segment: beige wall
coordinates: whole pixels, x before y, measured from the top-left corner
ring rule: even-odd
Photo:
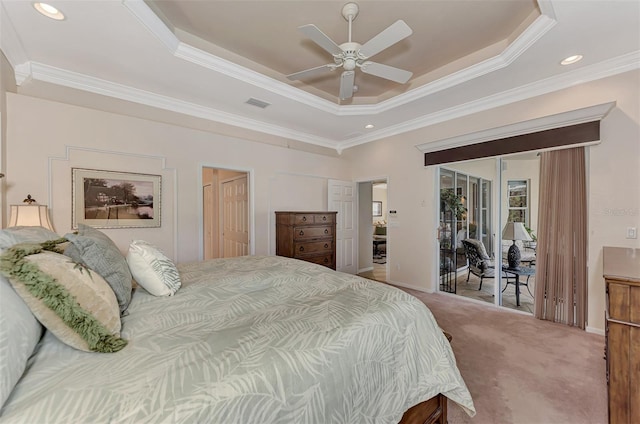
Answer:
[[[8,203],[20,202],[29,192],[41,203],[49,203],[54,227],[61,235],[71,230],[71,167],[77,167],[162,174],[162,228],[104,230],[124,252],[132,239],[145,239],[157,245],[179,262],[198,260],[202,250],[200,235],[202,222],[201,201],[202,166],[225,167],[250,171],[252,179],[255,254],[275,253],[273,211],[282,209],[322,210],[327,208],[327,178],[348,179],[349,171],[343,159],[258,143],[202,131],[9,93],[7,97],[7,111],[10,118],[7,128],[7,184],[6,197]]]
[[[640,114],[638,96],[640,89],[640,71],[633,71],[472,115],[346,150],[343,155],[351,164],[353,179],[357,180],[367,175],[372,162],[389,177],[389,208],[398,210],[398,225],[387,228],[394,241],[393,255],[388,257],[391,282],[428,291],[435,291],[437,282],[437,201],[435,167],[423,167],[423,153],[416,149],[416,145],[594,105],[614,101],[618,104],[601,123],[601,144],[589,148],[589,186],[588,191],[589,211],[589,302],[588,325],[591,330],[603,331],[604,281],[602,277],[602,247],[606,245],[640,247],[640,240],[625,239],[626,226],[640,227]]]
[[[389,178],[387,209],[397,210],[397,216],[389,223],[388,231],[394,242],[388,256],[390,280],[399,284],[429,291],[435,290],[437,282],[437,201],[435,167],[423,167],[423,156],[415,145],[616,100],[617,106],[602,122],[602,143],[589,149],[589,327],[598,330],[603,329],[604,283],[602,276],[602,245],[640,247],[640,241],[625,239],[626,227],[640,227],[640,108],[637,94],[640,90],[640,72],[634,71],[450,121],[346,150],[337,158],[258,143],[209,132],[8,93],[5,110],[0,110],[7,120],[4,144],[6,163],[6,203],[20,202],[28,193],[52,206],[52,217],[57,231],[62,235],[71,228],[71,167],[87,167],[163,174],[163,227],[158,229],[106,230],[124,251],[132,238],[146,239],[157,244],[180,262],[199,258],[201,166],[226,167],[250,171],[253,179],[255,254],[274,254],[274,211],[322,209],[327,208],[327,178],[368,180],[371,162]]]

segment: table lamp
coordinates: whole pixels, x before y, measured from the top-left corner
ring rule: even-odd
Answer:
[[[509,268],[519,268],[521,256],[518,246],[516,244],[516,240],[533,241],[523,223],[519,222],[507,222],[502,233],[502,238],[506,240],[513,240],[513,244],[508,249],[507,259]]]
[[[48,207],[45,205],[33,204],[37,202],[29,194],[24,200],[22,205],[10,205],[10,217],[8,225],[9,227],[22,226],[41,226],[55,232],[49,218]]]

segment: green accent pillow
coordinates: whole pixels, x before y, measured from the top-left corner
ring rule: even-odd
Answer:
[[[70,346],[83,351],[114,352],[121,350],[127,344],[126,340],[120,338],[121,323],[118,302],[111,288],[100,275],[73,261],[68,257],[45,249],[55,250],[55,246],[51,242],[41,244],[19,244],[5,251],[0,257],[0,272],[5,276],[39,321],[60,340]]]
[[[118,301],[121,314],[125,312],[130,302],[132,293],[132,276],[125,258],[112,240],[102,232],[86,225],[78,224],[78,232],[66,234],[65,237],[70,241],[70,245],[65,249],[64,254],[70,257],[73,261],[84,265],[102,276],[111,287]]]

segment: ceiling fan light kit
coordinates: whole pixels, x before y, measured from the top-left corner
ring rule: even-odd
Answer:
[[[352,41],[351,37],[353,20],[358,16],[359,8],[356,3],[346,3],[342,9],[342,15],[348,22],[348,41],[339,45],[336,43],[313,24],[302,25],[297,29],[333,56],[333,63],[312,68],[286,76],[291,80],[299,80],[323,74],[343,67],[340,82],[339,97],[342,101],[351,98],[356,90],[354,86],[355,80],[355,69],[359,68],[362,72],[399,83],[404,84],[411,78],[412,72],[367,60],[378,53],[411,35],[413,31],[404,21],[398,20],[363,45]]]

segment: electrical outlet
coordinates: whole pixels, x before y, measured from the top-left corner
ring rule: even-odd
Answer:
[[[636,227],[627,227],[627,231],[626,236],[627,239],[636,239],[637,237],[637,232]]]

